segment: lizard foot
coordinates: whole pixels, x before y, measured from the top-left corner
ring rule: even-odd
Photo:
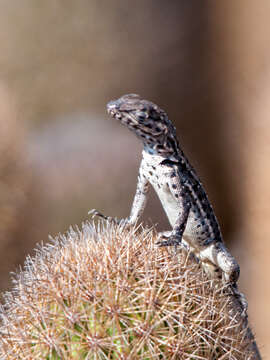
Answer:
[[[101,213],[95,209],[93,209],[88,212],[89,215],[93,215],[91,217],[93,218],[97,216],[109,222],[113,223],[117,225],[128,227],[130,227],[132,224],[129,223],[128,219],[122,219],[118,220],[117,218],[110,217],[105,215]]]
[[[159,241],[158,239],[157,244],[159,247],[170,246],[175,246],[181,245],[182,247],[181,239],[179,239],[179,237],[173,234],[169,231],[164,231],[166,232],[159,233]],[[162,240],[163,239],[165,240]]]
[[[112,222],[116,224],[119,224],[119,221],[116,219],[105,215],[101,213],[95,209],[93,209],[88,212],[88,215],[91,215],[92,219],[93,218],[97,216],[109,222]]]
[[[248,316],[247,311],[248,307],[248,303],[246,298],[243,293],[240,292],[236,283],[227,283],[224,288],[225,292],[228,296],[232,296],[237,303],[238,312],[240,313],[240,316],[246,320],[247,320]]]
[[[235,283],[232,287],[233,293],[234,295],[238,300],[241,306],[242,310],[241,315],[243,318],[247,318],[248,301],[247,300],[243,293],[240,292],[236,284]]]

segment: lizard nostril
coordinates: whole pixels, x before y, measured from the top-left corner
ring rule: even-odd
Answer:
[[[117,108],[115,107],[117,106],[113,103],[108,103],[107,106],[108,111],[109,110]]]
[[[107,109],[108,111],[117,110],[118,108],[117,104],[118,105],[116,101],[111,101],[107,103]]]

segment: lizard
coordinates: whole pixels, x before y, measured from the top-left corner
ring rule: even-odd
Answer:
[[[140,165],[136,192],[129,217],[121,220],[114,220],[120,223],[131,226],[136,224],[144,211],[150,183],[155,190],[159,198],[172,227],[172,231],[159,233],[158,246],[181,246],[192,253],[201,264],[208,275],[212,278],[220,277],[226,285],[230,286],[234,293],[239,298],[244,313],[246,312],[247,304],[244,295],[240,293],[236,285],[240,274],[240,266],[225,246],[218,221],[204,188],[196,172],[185,155],[178,141],[175,127],[168,117],[165,111],[151,101],[145,100],[136,94],[127,94],[116,100],[110,101],[107,105],[107,110],[110,116],[118,120],[129,128],[143,142],[142,160]],[[112,221],[113,218],[104,215],[93,208],[89,213]]]

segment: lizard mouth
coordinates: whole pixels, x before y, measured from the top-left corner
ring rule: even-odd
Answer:
[[[116,119],[121,121],[122,117],[120,113],[121,112],[119,112],[115,109],[111,108],[113,109],[108,108],[107,111],[109,115],[113,118],[117,118]]]
[[[119,104],[116,102],[118,101],[112,101],[107,104],[107,111],[110,116],[118,120],[123,124],[128,126],[130,124],[133,122],[132,119],[129,118],[129,116],[125,116],[125,115],[126,114],[119,110]]]
[[[121,119],[121,115],[118,110],[117,105],[115,101],[110,101],[107,105],[107,111],[108,113],[111,117],[116,118],[120,120]]]

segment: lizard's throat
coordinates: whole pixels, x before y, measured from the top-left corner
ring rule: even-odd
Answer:
[[[150,144],[144,143],[144,151],[149,154],[152,155],[157,155],[167,159],[172,159],[170,160],[176,161],[178,158],[178,152],[175,152],[174,149],[170,148],[168,148],[165,146],[161,145],[157,143],[153,144]]]

